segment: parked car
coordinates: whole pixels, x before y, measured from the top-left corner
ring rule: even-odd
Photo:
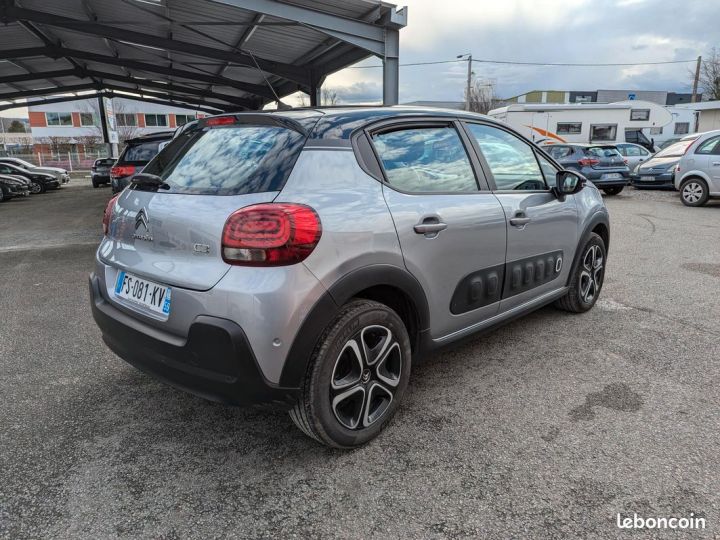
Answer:
[[[654,187],[674,187],[674,182],[676,167],[682,156],[687,149],[697,138],[699,134],[691,134],[683,138],[674,144],[658,152],[647,161],[638,166],[631,174],[631,182],[633,186],[637,188]]]
[[[30,188],[30,192],[34,194],[43,193],[49,189],[56,189],[60,187],[61,183],[56,177],[50,174],[37,172],[19,167],[9,163],[0,163],[0,174],[5,175],[15,175],[27,178],[31,183]]]
[[[117,193],[123,190],[129,183],[131,178],[136,174],[142,171],[144,167],[173,137],[174,131],[163,131],[127,140],[126,145],[110,172],[112,192]]]
[[[111,169],[115,163],[115,158],[102,158],[95,160],[91,168],[91,178],[93,187],[97,188],[101,185],[111,184],[110,173]]]
[[[29,189],[25,183],[11,176],[0,175],[0,203],[16,197],[23,197],[29,195]]]
[[[652,154],[647,148],[638,144],[628,143],[619,143],[615,145],[619,153],[623,156],[626,163],[631,171],[635,170],[636,167],[651,158]]]
[[[682,202],[688,206],[702,206],[711,198],[720,197],[720,129],[700,134],[688,147],[676,167],[675,178],[675,186],[680,192]]]
[[[671,138],[666,140],[661,143],[660,142],[659,149],[661,150],[666,148],[680,141],[682,139],[679,137],[674,137],[676,138]]]
[[[546,151],[566,169],[578,171],[608,195],[618,195],[629,183],[629,169],[615,145],[558,144],[545,147]]]
[[[271,403],[289,410],[292,419],[303,432],[329,446],[347,448],[361,445],[376,436],[396,412],[406,390],[413,361],[435,349],[553,302],[561,309],[578,313],[592,309],[602,289],[609,238],[609,217],[598,189],[574,171],[566,171],[543,151],[501,123],[477,114],[417,108],[337,108],[321,110],[230,114],[206,118],[178,136],[132,180],[130,187],[110,200],[103,217],[104,234],[89,281],[92,313],[107,345],[129,363],[172,384],[205,397],[232,404]]]
[[[22,159],[14,157],[0,157],[0,163],[6,163],[14,165],[30,172],[45,173],[54,176],[61,184],[66,184],[70,182],[70,177],[66,169],[55,167],[50,167],[36,166]]]

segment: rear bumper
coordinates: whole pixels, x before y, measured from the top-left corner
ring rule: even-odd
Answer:
[[[674,173],[653,174],[651,173],[642,174],[638,173],[631,176],[631,182],[633,186],[640,187],[661,186],[674,187]],[[641,178],[649,178],[650,176],[654,180],[641,180]]]
[[[280,387],[268,382],[261,373],[248,341],[241,327],[229,320],[210,316],[198,316],[190,327],[187,338],[178,337],[148,326],[113,307],[102,295],[98,278],[93,273],[89,280],[92,314],[102,333],[103,340],[112,351],[138,369],[181,389],[210,400],[236,405],[245,405],[269,403],[285,408],[291,407],[297,398],[298,389]]]
[[[630,174],[628,170],[598,170],[586,167],[581,171],[587,179],[600,188],[605,187],[627,186],[630,182]],[[602,176],[606,174],[620,174],[621,178],[611,179],[603,179]]]

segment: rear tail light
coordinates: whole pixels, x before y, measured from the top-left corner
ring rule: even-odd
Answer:
[[[235,265],[256,266],[279,266],[299,263],[308,257],[320,240],[322,229],[320,219],[313,209],[305,205],[280,203],[264,203],[241,208],[229,216],[225,224],[222,237],[222,255],[225,262]]]
[[[135,173],[136,167],[131,165],[125,165],[123,166],[115,166],[111,168],[111,176],[116,178],[120,177],[124,177],[132,175]]]
[[[599,159],[593,158],[583,158],[579,160],[580,165],[585,166],[590,166],[595,165],[599,163]]]
[[[104,212],[103,218],[102,220],[103,234],[106,235],[108,234],[109,227],[112,216],[113,211],[118,198],[119,198],[120,194],[117,194],[109,200],[109,201]]]

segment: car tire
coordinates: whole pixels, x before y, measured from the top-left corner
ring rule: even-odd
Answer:
[[[613,196],[618,194],[623,191],[624,187],[625,186],[615,186],[617,187],[612,187],[602,188],[606,195]]]
[[[92,179],[92,184],[93,188],[99,188],[100,184],[94,179]]]
[[[605,272],[606,248],[604,241],[598,234],[593,232],[580,251],[580,255],[571,271],[571,277],[567,294],[555,302],[555,306],[562,310],[574,313],[582,313],[592,309],[599,296],[603,285]]]
[[[6,197],[3,189],[1,187],[0,190],[0,203],[5,201],[6,199]]]
[[[694,177],[683,181],[680,186],[680,197],[683,204],[687,206],[694,207],[704,206],[709,198],[709,190],[706,182],[702,179]]]
[[[408,385],[411,363],[410,340],[405,325],[395,311],[378,302],[358,299],[345,305],[323,333],[311,357],[298,401],[290,412],[293,422],[308,436],[328,446],[345,449],[357,447],[376,437],[394,416]]]
[[[29,185],[30,193],[33,194],[39,194],[44,192],[44,187],[41,183],[35,182],[31,182],[30,187]]]

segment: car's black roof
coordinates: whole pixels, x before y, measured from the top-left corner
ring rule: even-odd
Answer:
[[[491,122],[499,123],[488,116],[464,111],[426,107],[400,106],[385,107],[375,106],[341,106],[335,107],[300,108],[287,110],[246,113],[237,113],[238,117],[244,114],[264,114],[283,117],[298,122],[308,129],[312,129],[310,136],[313,139],[347,139],[357,128],[379,120],[404,117],[424,117],[480,119]]]

